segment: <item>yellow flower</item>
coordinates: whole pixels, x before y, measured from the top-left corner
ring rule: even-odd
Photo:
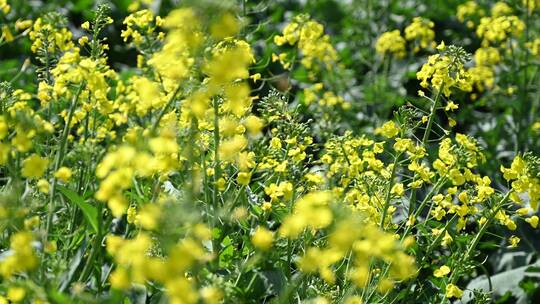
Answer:
[[[237,181],[240,185],[244,185],[245,186],[249,184],[251,177],[251,173],[247,172],[240,172],[237,177]]]
[[[528,214],[533,211],[532,209],[524,207],[525,208],[520,208],[517,210],[516,211],[517,214],[521,216],[524,216]]]
[[[236,17],[232,13],[226,12],[215,22],[210,26],[210,32],[213,37],[217,39],[222,39],[227,37],[234,36],[238,32],[240,28],[240,24]]]
[[[399,128],[394,121],[388,121],[379,128],[378,127],[375,131],[376,134],[380,134],[388,138],[392,138],[398,135],[400,130]]]
[[[439,45],[437,45],[436,49],[439,51],[444,51],[446,48],[446,46],[444,42],[445,41],[441,41]]]
[[[121,290],[129,288],[130,285],[129,278],[127,271],[123,268],[118,268],[112,273],[111,274],[109,280],[110,280],[111,286],[113,289],[117,289]]]
[[[268,211],[272,209],[272,204],[269,202],[265,202],[263,203],[261,209],[262,207],[263,211]]]
[[[350,296],[345,300],[345,304],[363,304],[362,298],[359,296]]]
[[[45,194],[48,194],[50,189],[50,185],[48,181],[44,179],[39,179],[37,183],[37,188],[38,186],[39,191]]]
[[[395,286],[394,285],[393,281],[387,278],[383,278],[385,279],[380,280],[377,286],[377,290],[382,293],[385,294],[391,289]]]
[[[7,0],[0,0],[0,9],[4,14],[5,15],[6,15],[10,12],[11,8],[9,4],[7,4]]]
[[[219,178],[216,182],[217,189],[220,191],[224,191],[226,188],[226,183],[227,185],[225,178],[221,177],[222,178]]]
[[[32,233],[27,231],[20,231],[10,236],[10,249],[12,250],[12,254],[8,256],[0,262],[0,275],[7,279],[11,278],[13,274],[30,270],[36,267],[38,263],[38,259],[34,252],[33,245],[34,238]]]
[[[404,193],[404,187],[402,183],[397,183],[392,187],[391,192],[391,193],[396,195],[398,196],[402,196]]]
[[[151,230],[156,229],[160,215],[161,215],[161,210],[159,206],[155,204],[145,204],[137,214],[135,222],[140,225],[147,230]]]
[[[525,221],[527,222],[532,226],[530,227],[536,228],[538,227],[539,219],[539,217],[535,215],[531,217],[526,219]]]
[[[84,22],[82,25],[81,23],[81,28],[85,30],[89,30],[90,28],[90,23],[88,21]]]
[[[244,136],[240,135],[236,135],[230,139],[226,140],[222,142],[219,148],[219,154],[222,160],[230,160],[236,157],[247,145],[247,140]]]
[[[501,57],[499,52],[497,48],[491,47],[481,47],[475,51],[474,58],[477,66],[491,66],[496,64],[500,62],[501,61]]]
[[[10,287],[8,290],[7,295],[7,299],[13,302],[20,302],[25,298],[26,294],[26,292],[24,288],[20,287]]]
[[[23,167],[21,172],[24,177],[31,178],[40,178],[44,173],[47,167],[48,163],[48,158],[42,158],[35,154],[33,154],[27,158],[23,162]]]
[[[463,203],[465,204],[469,203],[469,198],[467,192],[464,191],[462,192],[458,195],[458,200]]]
[[[405,224],[407,226],[411,226],[415,224],[416,222],[416,217],[415,219],[414,215],[410,215],[412,216],[409,216]]]
[[[517,247],[520,241],[520,238],[514,235],[510,237],[508,241],[509,241],[509,246],[508,246],[509,248],[513,248]]]
[[[463,292],[460,288],[455,285],[450,283],[446,287],[446,292],[445,294],[447,298],[452,298],[454,297],[459,299],[462,297],[463,293]]]
[[[496,17],[505,15],[509,15],[512,14],[513,11],[511,7],[507,4],[503,2],[496,2],[491,9],[492,16]]]
[[[397,58],[401,58],[405,56],[405,45],[406,41],[401,35],[399,30],[395,30],[386,32],[381,35],[376,42],[376,52],[382,55],[386,55],[387,54],[396,56]]]
[[[459,21],[464,22],[468,17],[476,15],[480,15],[480,16],[484,14],[484,12],[475,1],[468,1],[463,4],[459,5],[457,8],[457,14],[456,14]]]
[[[308,69],[311,69],[314,62],[318,60],[324,63],[328,68],[337,58],[337,52],[330,43],[330,37],[324,34],[324,27],[319,23],[310,19],[308,15],[302,14],[295,17],[293,21],[286,26],[283,30],[283,35],[274,36],[274,42],[278,45],[283,45],[287,43],[291,45],[297,44],[298,48],[302,55],[301,64]],[[274,60],[274,55],[273,57],[273,61],[279,60],[287,70],[291,63],[285,63],[286,58],[281,56],[286,54],[282,54]]]
[[[453,242],[453,238],[451,236],[448,232],[447,230],[446,230],[442,240],[441,244],[443,247],[447,247],[449,244]]]
[[[254,81],[252,82],[256,82],[260,80],[262,76],[261,75],[260,73],[257,73],[250,76],[250,78]]]
[[[264,120],[256,116],[252,115],[250,115],[244,120],[244,124],[248,132],[248,134],[252,136],[256,136],[260,134],[262,129],[264,126]]]
[[[519,36],[525,28],[525,23],[516,16],[494,16],[492,17],[487,17],[481,18],[480,23],[477,28],[476,32],[479,37],[483,39],[482,46],[487,46],[491,44],[496,45],[496,46],[501,44],[511,37]]]
[[[54,176],[58,179],[66,183],[67,182],[68,182],[72,175],[72,170],[66,167],[61,167],[55,172]]]
[[[137,214],[137,210],[136,206],[132,205],[130,205],[127,211],[127,222],[130,224],[134,224],[136,220]]]
[[[48,241],[45,243],[44,250],[46,252],[51,254],[56,252],[57,250],[57,245],[56,241]]]
[[[263,227],[259,226],[255,231],[251,238],[253,245],[258,248],[262,250],[267,250],[272,246],[273,240],[273,236],[272,232]]]
[[[201,298],[203,299],[205,304],[216,304],[221,303],[221,302],[223,298],[223,294],[221,290],[215,287],[208,287],[208,286],[200,289]]]
[[[429,56],[427,61],[416,74],[418,80],[422,80],[420,84],[424,89],[430,87],[436,90],[443,88],[443,94],[448,98],[451,94],[451,88],[455,87],[464,91],[472,91],[472,86],[470,80],[471,76],[465,69],[462,61],[463,58],[456,60],[457,56],[462,56],[457,54],[453,54],[453,52],[459,52],[460,49],[453,46],[448,46],[449,51]]]
[[[314,229],[321,229],[330,225],[333,219],[333,215],[331,210],[328,205],[331,202],[332,196],[331,192],[324,191],[310,192],[297,200],[294,207],[294,213],[285,218],[279,232],[282,237],[289,237],[293,239],[297,238],[299,235],[305,228],[310,227]]]
[[[449,274],[451,270],[449,266],[444,265],[434,271],[434,276],[439,278],[445,276]]]
[[[412,23],[405,28],[405,37],[407,40],[416,42],[420,45],[415,45],[414,51],[417,52],[425,48],[433,46],[434,42],[433,41],[436,33],[432,30],[434,26],[433,22],[427,19],[420,17],[415,17]]]
[[[112,197],[107,201],[107,202],[109,209],[111,209],[113,216],[118,218],[122,216],[126,211],[128,207],[128,203],[125,198],[121,195],[116,195]]]
[[[25,20],[19,19],[15,22],[15,26],[18,31],[22,31],[31,27],[33,22],[32,20]]]
[[[89,40],[88,36],[83,36],[79,38],[78,41],[79,45],[83,46],[87,44]]]
[[[445,111],[453,111],[457,109],[458,109],[458,105],[453,102],[454,101],[449,101],[446,106],[445,109]]]
[[[7,42],[12,42],[14,39],[13,33],[11,31],[9,27],[10,26],[4,25],[2,27],[2,36],[1,38]]]
[[[253,152],[242,152],[238,154],[237,163],[240,170],[241,171],[248,171],[256,165],[256,163],[254,159],[255,157],[255,153]]]

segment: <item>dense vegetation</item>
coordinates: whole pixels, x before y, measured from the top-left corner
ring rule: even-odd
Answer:
[[[540,300],[538,205],[540,198],[540,6],[539,0],[477,1],[366,0],[260,1],[234,0],[0,1],[0,303],[532,303]]]

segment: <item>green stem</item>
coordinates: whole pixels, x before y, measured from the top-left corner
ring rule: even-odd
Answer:
[[[385,201],[381,218],[380,226],[383,230],[384,229],[384,225],[389,206],[390,206],[391,192],[392,189],[394,184],[393,181],[396,173],[396,169],[400,158],[402,154],[402,152],[400,152],[395,158],[391,174],[386,192]]]
[[[418,217],[418,216],[422,211],[429,200],[432,197],[436,190],[438,190],[441,185],[443,185],[446,180],[446,178],[440,178],[435,184],[430,191],[426,196],[414,213],[410,213],[414,218]],[[408,225],[406,229],[402,236],[401,240],[403,241],[408,234],[414,225]]]
[[[68,115],[64,128],[62,135],[59,149],[57,151],[55,160],[54,169],[51,187],[49,198],[49,208],[48,212],[46,226],[47,236],[48,238],[51,230],[53,217],[56,206],[54,198],[55,194],[57,180],[54,176],[54,173],[59,169],[62,164],[63,159],[64,155],[71,123],[78,100],[81,93],[85,85],[83,82],[78,88],[76,93],[73,98]]]
[[[214,207],[218,207],[218,188],[217,183],[219,178],[221,174],[220,165],[219,151],[220,141],[219,115],[219,103],[218,98],[214,98],[213,102],[214,118],[214,130],[213,134],[214,142],[214,168],[213,183],[214,181],[213,189],[214,187],[213,196],[213,203]]]
[[[428,120],[428,121],[422,140],[422,144],[424,147],[427,143],[429,136],[431,132],[432,126],[436,111],[437,106],[443,90],[444,90],[444,82],[440,87],[438,91],[435,99],[430,110],[430,114]]]
[[[442,83],[437,93],[432,105],[428,119],[427,125],[422,139],[422,147],[426,147],[432,127],[436,112],[437,106],[443,90],[444,90],[444,83]],[[412,215],[415,209],[416,189],[413,189],[409,201],[409,215]],[[415,173],[413,180],[413,184],[418,178],[418,174]]]
[[[173,103],[174,102],[176,97],[181,89],[181,84],[179,84],[174,91],[170,97],[166,105],[162,108],[153,124],[151,129],[152,133],[156,133],[154,132],[156,131],[160,121],[165,114],[168,109]]]
[[[218,98],[214,98],[213,102],[214,118],[214,130],[213,134],[214,142],[214,167],[213,182],[212,203],[214,215],[212,216],[214,224],[216,221],[217,211],[216,211],[219,205],[218,200],[218,181],[220,174],[221,176],[219,153],[220,136],[219,121],[219,104]],[[219,259],[219,254],[220,250],[221,240],[217,239],[213,239],[212,244],[213,250],[216,256],[215,262],[218,263]]]
[[[491,215],[480,229],[478,233],[475,237],[463,256],[463,261],[469,260],[470,256],[475,249],[483,235],[485,234],[486,230],[491,223],[495,217],[497,213],[502,207],[504,203],[508,200],[513,191],[511,188],[501,200],[498,205],[493,211]],[[459,278],[459,274],[458,276],[459,271],[453,271],[451,276],[450,276],[449,280],[453,285]]]
[[[519,103],[520,107],[518,124],[518,128],[517,137],[519,138],[517,147],[516,152],[520,150],[526,150],[528,145],[529,139],[529,135],[526,130],[529,126],[529,122],[527,113],[531,108],[530,102],[528,96],[528,80],[529,56],[529,52],[525,46],[529,38],[529,11],[528,9],[530,0],[526,0],[526,9],[524,10],[525,30],[524,35],[523,48],[525,52],[524,64],[519,66],[517,70],[522,69],[523,77],[522,81],[520,84],[520,97],[521,99]]]

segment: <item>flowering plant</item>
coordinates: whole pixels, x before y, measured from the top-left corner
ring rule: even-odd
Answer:
[[[27,21],[20,18],[28,7],[25,3],[0,0],[0,16],[3,20],[0,49],[20,46],[28,57],[10,80],[0,74],[0,303],[357,303],[446,303],[469,299],[482,304],[499,295],[473,284],[483,273],[490,275],[486,262],[497,250],[515,250],[539,224],[540,176],[539,139],[540,121],[526,111],[538,111],[538,72],[540,3],[536,0],[499,2],[485,6],[472,0],[455,7],[455,17],[478,42],[475,50],[456,39],[440,39],[441,23],[426,16],[410,16],[396,26],[389,22],[375,32],[335,34],[304,11],[283,19],[284,23],[276,31],[261,27],[282,17],[261,16],[260,12],[279,12],[279,5],[229,1],[188,1],[177,7],[166,1],[133,1],[122,9],[105,4],[95,5],[92,15],[78,23],[57,12],[42,12]],[[355,75],[355,63],[348,60],[347,50],[366,40],[370,55],[365,75]],[[507,119],[512,126],[496,146],[484,122],[494,117],[495,131]],[[479,107],[487,107],[488,116],[466,126],[465,113],[476,113]],[[399,91],[404,79],[393,80],[405,66],[413,89]],[[125,65],[111,57],[119,51],[131,55]],[[360,9],[355,0],[347,5],[351,19]],[[340,41],[345,35],[366,35],[354,41]],[[522,76],[511,79],[504,75],[510,70]],[[496,104],[505,96],[516,104]],[[363,12],[371,14],[377,9],[369,5]]]

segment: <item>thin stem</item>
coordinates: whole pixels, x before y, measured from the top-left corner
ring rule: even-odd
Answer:
[[[213,203],[214,207],[218,207],[218,187],[217,185],[220,174],[221,176],[219,152],[220,140],[219,115],[219,102],[218,98],[214,98],[213,102],[214,116],[214,130],[213,134],[214,140],[214,171],[213,180],[214,184],[213,199]]]
[[[165,114],[168,109],[173,103],[174,102],[177,95],[181,89],[181,84],[179,84],[174,91],[170,97],[167,103],[162,109],[159,113],[158,116],[154,122],[151,129],[152,133],[155,133],[160,121]]]
[[[500,209],[501,209],[503,205],[509,198],[513,191],[511,188],[501,200],[498,205],[493,211],[490,216],[483,225],[480,229],[478,233],[475,237],[472,242],[463,256],[463,260],[465,261],[469,259],[471,254],[476,248],[480,240],[486,231],[487,228],[491,223]],[[454,271],[451,276],[449,280],[451,283],[455,283],[459,278],[458,274],[457,276],[458,271]]]
[[[520,105],[521,106],[519,115],[520,115],[518,123],[518,150],[526,150],[529,142],[528,138],[529,138],[528,132],[524,131],[529,127],[528,115],[525,113],[531,109],[530,104],[528,97],[528,80],[529,56],[529,52],[524,47],[525,51],[524,65],[521,67],[523,74],[523,79],[521,85],[520,94],[521,98]],[[529,39],[529,0],[526,0],[526,9],[524,10],[525,28],[523,45],[526,45]]]
[[[435,99],[433,102],[430,112],[427,125],[422,139],[422,144],[424,147],[427,143],[429,136],[430,135],[432,126],[436,111],[437,105],[441,96],[441,94],[444,89],[444,82],[440,87],[438,91]]]
[[[59,149],[57,151],[54,167],[54,173],[60,168],[64,155],[71,123],[78,100],[81,93],[85,85],[83,82],[78,88],[76,93],[73,98],[65,125],[62,135]],[[56,207],[55,201],[54,199],[56,187],[57,178],[53,175],[50,194],[49,199],[49,208],[47,218],[46,229],[47,233],[47,237],[49,237],[50,231],[52,226],[52,222],[54,211]]]
[[[425,206],[436,190],[438,190],[441,185],[443,185],[446,180],[445,178],[440,178],[435,184],[430,191],[426,196],[414,213],[410,214],[415,218],[416,218],[424,208]],[[410,231],[412,229],[413,225],[408,225],[402,237],[402,241],[403,241]]]
[[[384,202],[383,212],[381,218],[380,227],[384,230],[384,226],[385,220],[388,210],[390,203],[391,195],[391,191],[394,185],[393,181],[395,176],[397,166],[400,158],[402,154],[402,152],[400,152],[395,158],[393,165],[391,174],[387,189],[386,188],[385,204]]]
[[[441,97],[442,92],[444,89],[444,83],[442,83],[438,91],[434,100],[433,101],[432,105],[428,119],[427,125],[422,139],[422,147],[426,147],[429,137],[433,123],[439,101]],[[415,207],[416,193],[416,189],[412,189],[409,202],[409,215],[413,214]],[[418,175],[416,172],[413,178],[413,183],[418,179]]]
[[[220,169],[219,146],[220,142],[219,113],[219,102],[218,98],[213,98],[214,122],[214,130],[213,134],[214,140],[214,157],[213,190],[212,195],[213,219],[213,223],[215,223],[217,214],[218,202],[218,179],[221,174]],[[217,258],[215,259],[217,264],[219,255],[220,250],[221,240],[217,239],[213,239],[212,242],[213,251]]]

